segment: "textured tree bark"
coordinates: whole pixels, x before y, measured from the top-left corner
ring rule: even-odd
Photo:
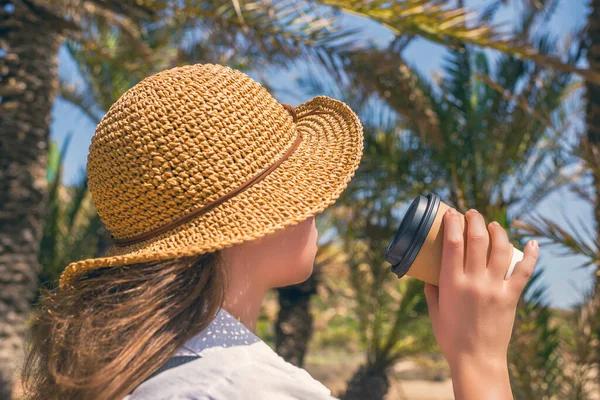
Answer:
[[[596,165],[600,165],[600,86],[587,82],[587,108],[586,112],[587,140],[592,152],[596,159]],[[589,16],[588,23],[588,53],[587,57],[590,69],[596,71],[600,70],[600,0],[591,0],[592,11]],[[594,178],[594,186],[596,195],[600,195],[600,176],[595,175]],[[600,201],[596,201],[594,213],[596,222],[600,222]],[[600,239],[600,229],[598,233]],[[598,267],[600,271],[600,265]]]
[[[39,242],[41,238],[43,217],[47,189],[45,175],[46,170],[51,108],[57,87],[57,53],[62,39],[36,11],[35,7],[28,2],[19,0],[0,0],[0,241],[0,399],[11,399],[15,369],[23,358],[23,332],[37,284]]]
[[[311,338],[313,329],[313,320],[310,308],[310,302],[311,296],[315,294],[318,280],[314,272],[309,279],[303,283],[278,289],[280,308],[275,328],[276,340],[276,352],[287,361],[297,366],[302,367],[309,342]]]
[[[354,374],[348,383],[346,391],[341,397],[342,400],[362,400],[366,399],[373,400],[383,400],[390,388],[390,382],[386,372],[385,368],[378,368],[367,365],[362,365]]]
[[[600,166],[600,86],[591,83],[587,83],[587,107],[586,114],[587,136],[587,143],[589,147],[590,155],[594,159],[590,160],[597,166]],[[591,8],[591,12],[588,18],[587,34],[588,46],[588,50],[587,57],[590,69],[596,71],[600,70],[600,0],[591,0],[590,4]],[[600,176],[594,173],[594,192],[596,196],[596,202],[594,210],[594,215],[596,223],[598,240],[600,240]],[[595,296],[600,296],[600,264],[596,266]],[[596,360],[596,366],[600,369],[600,358]],[[600,336],[600,328],[596,333]]]

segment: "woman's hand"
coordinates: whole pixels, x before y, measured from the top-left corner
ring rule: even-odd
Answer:
[[[463,231],[462,217],[453,208],[444,214],[444,244],[439,288],[427,283],[425,289],[434,334],[451,368],[456,399],[512,399],[507,368],[507,352],[515,318],[517,303],[539,257],[539,249],[536,241],[530,241],[525,248],[523,260],[517,264],[512,276],[505,282],[504,277],[511,260],[512,248],[505,230],[495,222],[489,223],[489,235],[483,216],[473,209],[466,213],[467,231]]]

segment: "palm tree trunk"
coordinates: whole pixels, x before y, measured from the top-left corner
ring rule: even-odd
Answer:
[[[374,366],[366,365],[361,365],[349,381],[347,387],[346,391],[341,397],[342,400],[363,400],[367,399],[372,400],[383,400],[388,392],[390,387],[389,377],[387,375],[386,368],[378,368]]]
[[[276,340],[276,352],[287,361],[302,368],[308,344],[312,335],[313,327],[313,320],[310,308],[310,299],[316,292],[318,278],[314,272],[309,279],[301,284],[280,288],[278,289],[280,309],[278,315],[275,328]]]
[[[591,83],[587,83],[587,105],[586,116],[588,153],[592,159],[588,161],[595,163],[596,166],[600,165],[600,86]],[[591,12],[588,18],[588,52],[587,56],[590,69],[594,71],[600,70],[600,0],[593,0],[590,2]],[[600,242],[600,176],[594,173],[594,192],[596,196],[596,202],[594,210],[594,216],[598,228],[597,233]],[[595,283],[595,296],[600,296],[600,261],[596,267],[597,272]],[[600,357],[596,361],[596,368],[600,370]],[[596,333],[600,338],[600,326]]]
[[[30,3],[18,0],[0,0],[0,110],[0,341],[0,399],[10,399],[15,371],[23,356],[23,333],[31,302],[36,292],[37,274],[39,270],[38,255],[46,193],[46,172],[51,107],[57,86],[57,54],[61,41],[61,36],[52,31],[51,23],[45,21]]]
[[[587,83],[587,108],[586,112],[587,138],[593,154],[598,158],[597,165],[600,165],[600,86],[591,83]],[[589,16],[588,23],[588,37],[589,43],[587,59],[591,70],[600,71],[600,0],[591,0],[592,11]],[[600,196],[600,176],[594,175],[594,186],[596,194]],[[600,223],[600,200],[596,202],[594,213],[596,221]],[[598,234],[600,238],[600,229]],[[600,271],[600,264],[598,268]]]

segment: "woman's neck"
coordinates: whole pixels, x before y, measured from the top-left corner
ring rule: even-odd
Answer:
[[[225,294],[224,302],[222,308],[224,309],[237,319],[255,334],[258,317],[261,309],[262,302],[266,293],[266,290],[257,285],[252,284],[252,280],[248,277],[237,274],[233,274],[229,282],[229,286]]]

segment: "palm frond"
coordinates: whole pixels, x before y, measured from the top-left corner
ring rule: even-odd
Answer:
[[[153,51],[152,61],[146,60],[137,60],[134,69],[120,61],[135,54],[130,42],[107,24],[98,22],[95,28],[96,34],[94,46],[103,49],[104,53],[109,52],[114,56],[106,57],[92,49],[86,48],[82,43],[67,39],[65,48],[73,59],[83,80],[83,84],[60,80],[59,93],[63,99],[77,107],[95,123],[98,123],[101,116],[122,94],[153,71],[165,67],[174,59],[176,52],[168,48],[161,37],[155,37],[155,33],[160,36],[163,32],[149,31],[145,39]]]
[[[478,103],[472,97],[478,95],[473,85],[476,81],[472,73],[472,65],[475,60],[471,58],[471,52],[469,48],[463,46],[460,49],[450,52],[449,56],[445,57],[445,63],[443,67],[445,77],[440,84],[442,92],[445,97],[447,104],[452,107],[452,112],[461,114],[461,118],[469,119],[467,114],[471,112],[472,103]],[[487,71],[487,59],[480,55],[478,58]]]
[[[64,221],[69,230],[74,229],[76,225],[77,221],[77,217],[82,209],[85,205],[84,203],[86,199],[89,195],[87,174],[83,173],[83,177],[77,185],[73,187],[69,203],[66,205],[64,215]]]
[[[418,73],[415,68],[410,67],[399,54],[370,48],[350,55],[345,66],[346,73],[350,76],[349,80],[359,85],[358,89],[362,90],[365,100],[371,93],[377,93],[384,102],[399,115],[416,128],[417,132],[423,140],[438,146],[443,146],[440,130],[438,117],[431,104],[432,89]]]
[[[444,174],[455,189],[456,200],[484,210],[494,208],[504,208],[518,204],[522,208],[512,210],[515,216],[533,206],[555,190],[572,182],[578,176],[561,174],[561,179],[554,179],[558,171],[564,170],[576,161],[563,150],[566,125],[570,117],[561,101],[573,87],[570,74],[549,71],[530,62],[524,63],[511,56],[501,57],[498,67],[492,75],[483,53],[476,53],[470,61],[466,53],[454,53],[450,63],[446,67],[446,75],[440,84],[442,91],[440,98],[432,97],[433,106],[439,118],[446,146],[435,158],[448,173]],[[474,66],[472,76],[462,74],[467,60]],[[544,186],[535,183],[546,182]],[[465,94],[464,87],[469,88]]]
[[[59,152],[56,143],[52,142],[50,150],[53,161],[50,165],[49,178],[49,187],[43,233],[40,243],[39,261],[42,267],[39,277],[40,281],[40,288],[46,288],[51,289],[57,287],[59,275],[67,264],[78,259],[91,257],[95,254],[101,222],[93,206],[87,185],[87,177],[83,174],[84,178],[77,184],[71,187],[66,187],[62,181],[62,172],[64,164],[64,159],[68,149],[72,134],[68,134]],[[39,298],[39,290],[34,301]]]
[[[55,267],[55,262],[57,251],[57,243],[59,240],[60,222],[60,206],[61,202],[60,193],[62,177],[62,169],[64,156],[69,142],[72,135],[68,135],[61,150],[59,152],[57,142],[51,142],[50,149],[50,158],[55,161],[49,165],[49,169],[47,175],[49,178],[49,184],[44,228],[40,242],[40,249],[38,257],[42,269],[39,276],[41,287],[45,286],[50,279],[51,272]]]
[[[573,182],[569,187],[570,191],[577,195],[579,199],[590,204],[595,204],[596,197],[593,184],[591,184],[593,177],[588,173],[583,176],[581,180],[577,182]]]
[[[536,237],[547,244],[556,245],[564,251],[563,255],[580,255],[586,257],[587,261],[581,267],[600,263],[600,242],[592,229],[586,228],[586,222],[581,220],[575,221],[571,218],[563,216],[568,228],[561,227],[561,225],[549,218],[537,215],[535,215],[525,220],[517,220],[513,221],[513,227],[519,230],[522,235],[527,236]]]
[[[77,108],[87,116],[93,124],[99,124],[101,117],[101,113],[96,108],[97,103],[89,88],[86,90],[79,89],[75,84],[67,82],[61,78],[59,81],[59,86],[57,95],[63,100],[69,103]]]
[[[38,258],[42,268],[40,275],[40,286],[47,286],[57,268],[57,260],[61,251],[60,246],[61,236],[63,223],[61,206],[64,200],[64,196],[62,182],[62,174],[65,157],[73,134],[71,133],[66,136],[59,151],[56,142],[52,142],[50,149],[51,154],[50,158],[56,160],[50,167],[53,169],[47,174],[50,178],[48,193],[44,228],[40,242],[40,250]]]
[[[564,322],[565,332],[563,341],[565,356],[572,367],[566,377],[566,383],[561,398],[567,399],[592,400],[597,385],[594,377],[595,367],[599,358],[598,348],[599,340],[598,333],[600,329],[600,296],[589,289],[585,294],[582,302],[573,309],[572,314],[566,317]]]
[[[435,42],[452,47],[457,47],[464,43],[483,47],[492,48],[517,57],[534,61],[566,72],[579,74],[589,81],[600,85],[600,73],[589,69],[582,69],[573,64],[563,62],[557,57],[541,54],[527,42],[506,36],[498,26],[473,23],[476,19],[474,14],[461,7],[449,6],[444,2],[428,0],[407,0],[391,3],[384,3],[379,0],[322,0],[323,4],[330,5],[344,12],[363,16],[378,22],[397,34],[414,34]]]
[[[149,7],[141,7],[142,2],[137,2],[137,8],[127,7],[126,2],[118,7],[113,2],[97,1],[86,1],[81,4],[77,11],[81,17],[82,38],[91,37],[87,40],[93,40],[96,30],[91,28],[95,25],[101,24],[108,25],[117,30],[123,35],[141,57],[148,58],[152,55],[152,50],[143,37],[143,29],[140,25],[140,22],[145,20],[149,22],[156,13]],[[136,10],[139,12],[132,12],[127,10]]]
[[[178,21],[186,26],[186,31],[197,32],[182,45],[181,59],[194,60],[200,52],[216,58],[226,49],[230,50],[232,58],[249,60],[247,66],[288,65],[300,58],[309,59],[325,67],[333,73],[338,69],[336,56],[354,47],[351,40],[358,31],[352,28],[343,28],[338,22],[337,17],[307,1],[276,2],[269,0],[259,0],[248,2],[234,2],[227,0],[204,2],[200,8],[197,1],[188,1],[174,5],[173,14],[185,16],[185,22]]]
[[[106,58],[110,58],[112,54],[102,52],[101,48],[95,45],[95,35],[97,31],[94,27],[100,22],[111,26],[122,35],[126,37],[139,56],[143,58],[149,57],[152,52],[144,38],[143,24],[154,21],[165,9],[165,2],[151,0],[139,1],[126,0],[122,1],[104,0],[93,0],[82,2],[74,2],[66,0],[51,0],[47,1],[31,0],[33,4],[52,18],[54,28],[62,32],[71,39],[77,41],[86,47],[102,53]]]
[[[590,142],[590,136],[582,136],[578,145],[575,150],[577,155],[582,162],[585,166],[590,172],[592,176],[596,177],[600,177],[600,147],[596,144]]]
[[[561,349],[563,338],[562,330],[554,321],[554,313],[548,306],[546,302],[548,288],[540,283],[543,269],[536,269],[525,288],[523,297],[519,301],[512,338],[509,349],[509,370],[514,397],[518,399],[531,400],[554,398],[564,388],[565,371],[564,373],[565,363]]]
[[[502,7],[512,5],[512,6],[519,5],[524,6],[527,12],[538,14],[541,14],[544,21],[548,20],[554,12],[560,0],[513,0],[515,1],[507,0],[493,0],[488,2],[483,9],[480,16],[480,21],[488,23]],[[530,18],[525,18],[526,20]]]
[[[435,343],[426,318],[427,309],[423,291],[423,283],[417,280],[405,279],[399,280],[389,271],[389,264],[382,260],[381,254],[398,223],[391,212],[396,203],[390,202],[388,198],[366,198],[359,193],[353,200],[353,207],[348,209],[349,215],[338,221],[338,233],[343,240],[344,250],[348,253],[347,262],[349,269],[350,284],[355,294],[356,307],[354,311],[359,322],[362,344],[366,349],[368,365],[378,367],[387,366],[400,359],[424,351],[431,351]]]
[[[395,313],[395,321],[388,333],[386,339],[382,344],[381,353],[387,355],[391,353],[393,349],[397,349],[396,343],[399,342],[402,335],[406,335],[410,330],[407,329],[407,325],[424,316],[427,314],[427,305],[424,293],[424,286],[423,282],[408,277],[403,284],[406,287],[402,291],[402,295],[399,301],[399,305]],[[432,343],[427,343],[426,347],[430,347]],[[418,352],[422,352],[424,349],[420,348]],[[396,358],[393,353],[390,357]],[[416,345],[411,347],[415,349]],[[406,357],[406,354],[401,355]]]

